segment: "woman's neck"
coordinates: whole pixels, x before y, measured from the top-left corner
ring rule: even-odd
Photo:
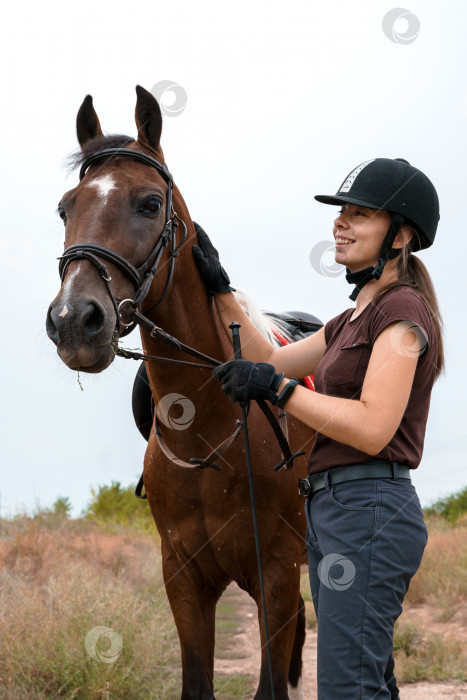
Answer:
[[[381,289],[388,284],[397,280],[397,273],[392,264],[389,268],[387,264],[380,279],[378,280],[372,280],[363,287],[356,298],[356,303],[354,315],[355,316],[359,315],[364,309],[369,304],[373,301]]]

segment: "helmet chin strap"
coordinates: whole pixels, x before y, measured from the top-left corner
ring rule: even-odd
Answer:
[[[373,279],[379,280],[382,274],[388,259],[392,259],[400,255],[401,249],[391,250],[392,244],[404,221],[404,216],[398,214],[394,214],[390,225],[383,241],[380,251],[380,256],[376,267],[371,266],[356,272],[351,272],[347,267],[346,279],[348,283],[357,285],[349,297],[354,302],[364,285]]]

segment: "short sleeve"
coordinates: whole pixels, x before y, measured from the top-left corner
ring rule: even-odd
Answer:
[[[426,354],[427,350],[434,340],[434,326],[429,312],[425,304],[419,296],[408,287],[397,287],[384,294],[375,305],[376,311],[372,319],[369,329],[369,335],[373,345],[381,332],[389,325],[395,322],[408,322],[420,338],[421,351],[420,355]]]

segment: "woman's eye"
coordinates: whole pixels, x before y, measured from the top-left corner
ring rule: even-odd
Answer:
[[[142,213],[158,214],[162,207],[161,201],[155,198],[150,199],[145,201],[140,209],[144,212]]]

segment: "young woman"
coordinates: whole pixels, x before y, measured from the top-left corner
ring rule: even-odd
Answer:
[[[411,579],[419,567],[427,540],[427,531],[418,497],[409,475],[420,464],[432,387],[444,366],[441,319],[431,279],[423,263],[413,253],[433,244],[439,218],[438,198],[434,186],[424,174],[404,160],[379,158],[360,164],[345,179],[335,196],[316,196],[318,202],[341,205],[333,229],[336,262],[346,266],[348,282],[356,285],[350,297],[357,307],[347,309],[306,340],[276,349],[256,330],[235,299],[228,278],[207,235],[198,227],[199,246],[193,246],[193,253],[229,338],[231,321],[240,321],[243,360],[231,360],[212,371],[233,402],[265,397],[318,432],[308,460],[309,476],[302,486],[302,494],[308,496],[306,504],[310,583],[318,624],[318,700],[388,700],[399,696],[394,680],[385,682],[393,667],[392,651],[394,626]],[[314,374],[315,393],[300,385],[296,378]]]

